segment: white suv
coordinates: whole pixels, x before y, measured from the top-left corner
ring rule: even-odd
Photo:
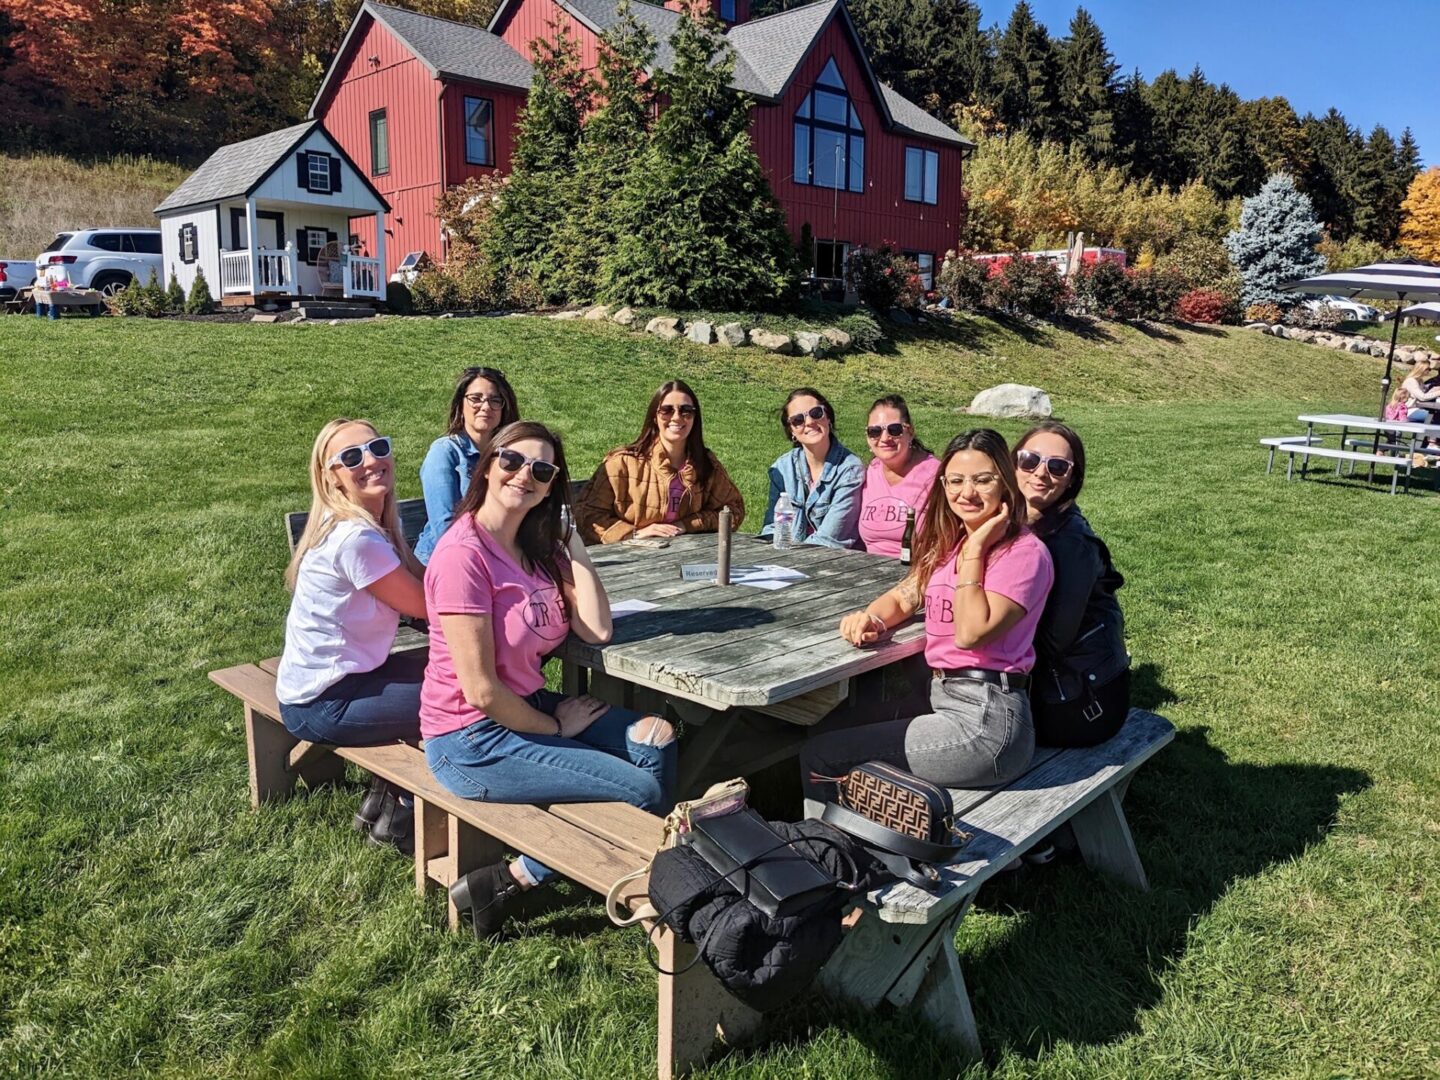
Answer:
[[[106,295],[111,295],[135,281],[145,285],[153,269],[158,283],[165,285],[161,237],[159,229],[102,228],[59,233],[44,252],[36,258],[37,285],[64,277],[74,286],[93,288]]]

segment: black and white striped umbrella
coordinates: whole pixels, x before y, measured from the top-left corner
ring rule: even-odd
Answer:
[[[1427,303],[1417,304],[1401,309],[1398,314],[1399,316],[1440,322],[1440,303],[1431,302]]]

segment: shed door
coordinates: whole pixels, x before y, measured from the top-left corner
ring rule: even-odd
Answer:
[[[284,221],[283,214],[273,211],[257,211],[257,229],[261,248],[272,250],[283,250],[285,243]],[[232,250],[243,250],[249,247],[245,212],[243,208],[231,207],[231,228]]]

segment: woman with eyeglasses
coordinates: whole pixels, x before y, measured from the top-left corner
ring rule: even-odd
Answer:
[[[926,499],[924,523],[917,536],[913,569],[899,585],[840,622],[840,635],[859,648],[874,643],[924,607],[927,662],[933,670],[929,713],[832,732],[808,740],[800,754],[808,812],[819,813],[821,801],[833,796],[833,781],[864,761],[885,760],[943,786],[967,788],[1003,785],[1026,771],[1035,743],[1027,689],[1035,654],[1032,640],[1053,576],[1048,550],[1024,524],[1025,508],[1004,437],[986,428],[958,435],[945,449],[940,472]]]
[[[309,464],[312,499],[308,518],[284,577],[293,595],[286,622],[285,644],[276,678],[276,693],[285,728],[301,740],[351,746],[418,739],[420,694],[425,660],[413,652],[391,653],[401,615],[424,617],[423,570],[403,538],[396,508],[392,443],[367,421],[340,418],[326,424],[315,439]],[[356,829],[369,830],[372,841],[407,846],[412,818],[407,794],[377,778],[355,818]]]
[[[794,539],[799,542],[848,549],[859,547],[858,526],[865,473],[861,460],[834,437],[835,413],[832,404],[816,389],[804,387],[792,391],[779,411],[781,430],[794,446],[770,466],[768,504],[760,536],[767,537],[773,535],[775,507],[782,493],[788,493],[795,512]]]
[[[457,382],[450,405],[446,433],[431,444],[421,468],[420,476],[428,520],[417,540],[415,554],[422,563],[427,563],[437,543],[452,521],[455,508],[466,493],[481,445],[499,428],[520,419],[516,395],[502,372],[490,367],[474,366],[464,369]]]
[[[916,530],[920,527],[924,502],[941,464],[916,436],[905,399],[898,395],[887,395],[874,401],[868,416],[866,434],[873,457],[866,471],[861,500],[859,535],[866,551],[894,558],[900,558],[902,540],[909,512],[916,512]]]
[[[732,512],[732,527],[738,528],[744,516],[744,500],[717,457],[705,446],[700,405],[694,392],[684,381],[672,380],[660,386],[650,400],[637,440],[608,453],[586,486],[575,511],[578,527],[585,542],[608,544],[631,538],[669,538],[685,533],[715,532],[722,507],[729,506]]]
[[[1048,421],[1031,428],[1018,442],[1015,457],[1020,490],[1025,500],[1027,522],[1052,556],[1055,580],[1036,631],[1037,664],[1030,694],[1037,740],[1041,745],[1075,747],[1095,745],[1113,736],[1123,724],[1129,711],[1130,675],[1122,612],[1115,593],[1125,582],[1113,564],[1110,553],[1076,505],[1085,476],[1085,451],[1079,436],[1065,424]]]
[[[423,581],[431,642],[419,713],[427,760],[438,782],[460,797],[503,803],[624,802],[652,811],[664,810],[676,758],[674,731],[663,719],[609,706],[590,696],[568,697],[546,690],[542,662],[571,632],[593,645],[609,641],[613,626],[608,598],[577,531],[566,532],[561,513],[568,500],[568,478],[561,439],[540,423],[518,422],[500,429],[481,449],[480,461],[453,523],[437,545]],[[500,929],[505,906],[514,896],[551,878],[554,872],[526,855],[512,863],[498,861],[469,873],[450,887],[456,908],[470,912],[474,935],[483,939]]]

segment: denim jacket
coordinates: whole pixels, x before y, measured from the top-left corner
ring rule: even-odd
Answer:
[[[451,523],[455,508],[467,492],[471,474],[478,459],[478,451],[467,435],[443,436],[432,443],[419,471],[428,520],[415,544],[415,554],[421,563],[426,563],[439,540]]]
[[[832,436],[819,481],[813,490],[809,487],[810,475],[805,450],[798,446],[777,459],[769,469],[769,496],[761,536],[772,536],[775,506],[782,491],[788,492],[796,509],[795,536],[801,542],[839,548],[856,549],[860,547],[858,530],[865,471],[860,459]]]

